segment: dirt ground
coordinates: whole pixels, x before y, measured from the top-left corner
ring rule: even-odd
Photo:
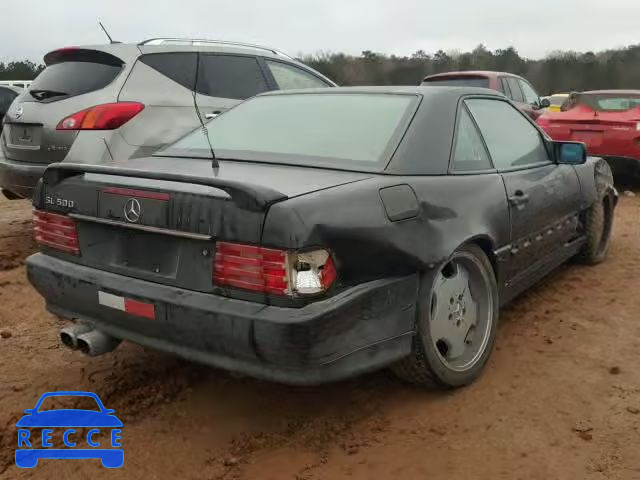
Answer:
[[[0,479],[26,478],[255,479],[523,479],[640,479],[640,197],[621,198],[610,259],[598,267],[566,266],[502,312],[497,348],[484,375],[474,386],[450,393],[430,392],[404,385],[385,372],[318,388],[294,388],[238,377],[124,343],[114,353],[91,359],[62,347],[56,337],[61,322],[45,311],[43,301],[29,286],[22,263],[35,246],[31,240],[29,203],[0,201],[0,450]],[[32,470],[19,470],[12,461],[17,442],[16,422],[26,408],[31,408],[43,392],[62,389],[95,391],[125,424],[122,430],[125,464],[120,470],[106,470],[98,460],[43,460]]]

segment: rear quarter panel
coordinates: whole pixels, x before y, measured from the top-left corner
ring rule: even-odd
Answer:
[[[118,95],[118,101],[134,101],[144,103],[145,109],[119,129],[121,137],[130,145],[134,147],[142,147],[159,148],[175,141],[199,125],[199,121],[196,113],[193,92],[150,67],[141,61],[137,61],[132,70],[126,83]]]
[[[336,257],[342,285],[352,285],[379,278],[406,275],[433,269],[445,262],[458,246],[475,239],[484,239],[495,250],[509,242],[510,229],[508,207],[502,179],[496,174],[478,175],[401,177],[381,176],[291,199],[271,207],[266,220],[262,238],[264,244],[299,249],[318,247],[329,248]],[[378,191],[383,188],[395,185],[408,185],[415,192],[418,208],[415,217],[399,221],[390,221]]]

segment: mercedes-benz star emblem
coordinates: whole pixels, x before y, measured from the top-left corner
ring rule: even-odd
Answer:
[[[22,116],[24,112],[24,108],[21,106],[20,106],[16,108],[15,113],[14,115],[15,119],[20,119]]]
[[[124,209],[124,215],[127,221],[131,223],[137,223],[139,220],[142,212],[140,202],[134,198],[130,198],[126,203]]]

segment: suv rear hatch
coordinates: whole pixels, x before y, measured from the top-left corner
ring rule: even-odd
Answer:
[[[128,170],[109,167],[63,164],[49,168],[34,195],[35,209],[65,215],[52,218],[50,225],[45,217],[42,227],[46,253],[86,266],[127,276],[195,291],[224,293],[212,283],[213,265],[217,240],[253,245],[260,245],[263,224],[270,205],[300,195],[368,178],[369,174],[298,167],[254,164],[245,162],[221,162],[219,172],[214,177],[209,160],[204,159],[155,158],[135,159],[133,168],[146,166],[146,170]],[[174,173],[176,162],[180,162],[181,170],[190,174],[184,175]]]
[[[78,134],[78,130],[57,130],[58,124],[66,117],[95,105],[116,101],[117,95],[126,76],[122,74],[126,67],[121,54],[127,52],[126,46],[109,46],[102,50],[90,48],[65,48],[51,52],[44,57],[46,68],[34,81],[29,89],[19,96],[5,119],[6,124],[2,136],[2,145],[5,156],[10,160],[40,164],[62,161],[66,155]]]

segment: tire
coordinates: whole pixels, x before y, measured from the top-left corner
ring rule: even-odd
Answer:
[[[613,223],[613,201],[610,195],[605,195],[602,199],[590,207],[583,215],[583,220],[584,230],[586,237],[586,242],[579,254],[578,259],[583,263],[590,265],[595,265],[601,263],[606,259],[609,249]]]
[[[5,198],[9,200],[20,200],[24,198],[20,196],[11,191],[4,189],[2,189],[2,193]]]
[[[499,304],[497,284],[493,267],[483,250],[473,243],[457,249],[436,275],[424,275],[421,282],[417,311],[417,325],[412,354],[390,367],[396,375],[407,382],[421,386],[451,389],[468,385],[480,376],[493,350],[496,337],[499,314]],[[454,294],[459,291],[453,285],[463,285],[462,274],[465,270],[468,275],[467,286],[459,296]],[[463,338],[464,353],[457,358],[452,358],[455,352],[460,352],[461,345],[459,340]],[[450,337],[458,340],[449,342]]]

